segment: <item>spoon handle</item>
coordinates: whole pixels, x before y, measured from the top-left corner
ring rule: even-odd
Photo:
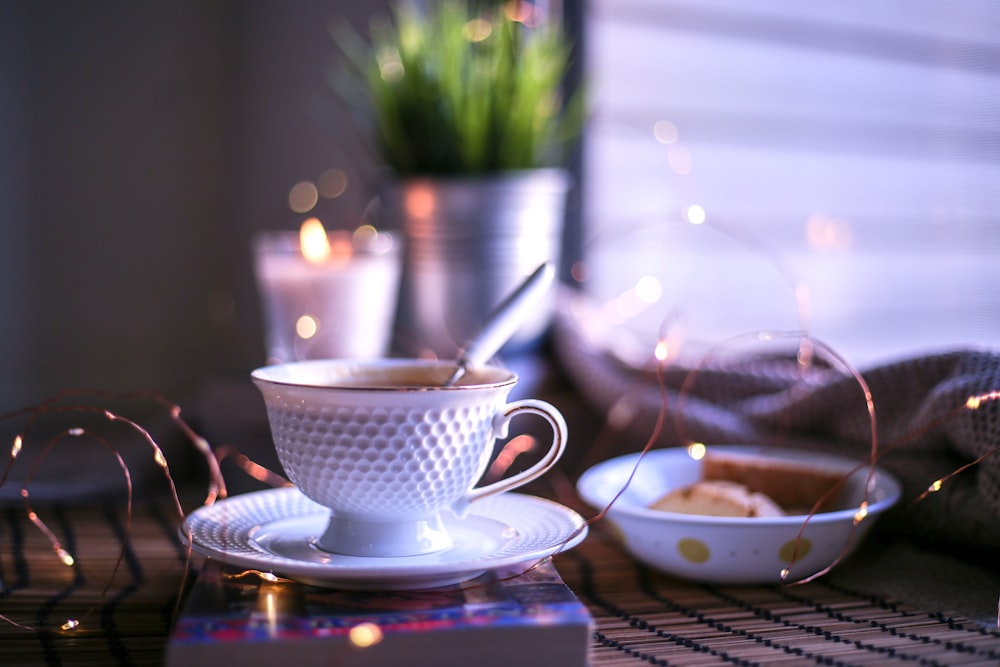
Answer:
[[[489,316],[479,332],[466,347],[458,358],[458,368],[443,386],[451,386],[463,376],[467,369],[476,367],[489,361],[512,336],[523,322],[528,308],[545,293],[553,280],[555,271],[551,263],[547,262],[541,265],[513,292],[504,299]]]

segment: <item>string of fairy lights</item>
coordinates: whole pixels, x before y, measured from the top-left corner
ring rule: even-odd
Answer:
[[[150,450],[150,460],[168,482],[170,500],[181,523],[186,515],[165,453],[149,431],[137,422],[109,409],[67,402],[83,396],[107,400],[127,398],[150,401],[164,408],[175,426],[204,461],[209,479],[201,505],[207,506],[227,497],[226,483],[220,463],[229,459],[238,470],[268,486],[290,486],[287,479],[250,459],[233,444],[214,447],[181,417],[181,408],[158,393],[148,391],[124,394],[67,390],[35,407],[0,416],[2,422],[28,414],[29,424],[14,437],[0,481],[1,487],[29,444],[41,448],[19,491],[28,520],[49,542],[56,559],[69,569],[78,566],[77,559],[33,507],[30,488],[35,474],[59,444],[68,439],[91,438],[98,442],[116,462],[126,488],[125,534],[116,564],[100,597],[82,618],[68,618],[60,627],[65,633],[80,629],[91,612],[101,604],[122,561],[131,532],[133,489],[132,473],[120,451],[94,426],[73,426],[38,444],[30,434],[37,421],[50,414],[95,414],[99,421],[124,425]],[[799,281],[775,253],[757,238],[712,220],[701,205],[686,206],[682,222],[720,233],[736,241],[745,251],[764,258],[788,287],[801,329],[794,331],[762,331],[746,333],[720,342],[691,367],[678,395],[674,412],[678,434],[692,459],[704,456],[706,444],[684,437],[682,416],[686,400],[700,371],[720,351],[750,340],[769,342],[793,339],[798,342],[797,364],[804,372],[814,363],[817,353],[851,376],[859,387],[859,400],[868,414],[871,442],[869,461],[858,464],[872,472],[878,460],[910,439],[963,413],[1000,399],[1000,389],[970,396],[953,410],[885,447],[877,439],[876,404],[864,377],[833,348],[809,335],[809,319],[812,306],[809,287]],[[655,425],[642,449],[643,455],[654,446],[670,411],[669,394],[663,381],[664,372],[678,362],[678,344],[672,337],[671,315],[666,316],[650,352],[657,365],[661,406]],[[624,319],[658,302],[659,292],[654,281],[644,277],[606,306]],[[290,195],[293,211],[309,212],[319,196],[338,197],[347,185],[342,171],[332,170],[320,178],[320,191],[299,183]],[[534,450],[532,439],[519,436],[507,442],[487,475],[494,478],[502,476],[517,458]],[[952,478],[1000,451],[1000,446],[931,482],[913,502],[919,502],[940,491]],[[631,476],[606,506],[591,516],[564,544],[571,543],[583,530],[604,518],[632,480]],[[253,576],[272,585],[287,581],[273,572],[249,570],[233,576]],[[378,641],[377,626],[357,628],[357,643],[364,646]],[[657,141],[676,146],[676,127],[657,124]],[[856,506],[853,523],[855,527],[868,518],[868,497],[863,497]],[[588,268],[583,261],[572,267],[571,275],[581,284],[587,282]],[[796,582],[803,583],[821,577],[837,564],[847,552],[846,542],[843,553],[831,565]],[[29,625],[0,614],[0,620],[20,629],[33,630]],[[798,554],[793,553],[790,564],[779,573],[784,581]],[[798,536],[819,507],[821,500],[804,519]],[[527,567],[536,568],[557,554],[553,554]],[[189,538],[186,559],[192,558]]]
[[[79,628],[93,609],[98,607],[109,589],[123,557],[131,529],[133,493],[131,473],[120,452],[94,427],[76,426],[64,430],[42,444],[42,451],[33,463],[20,491],[27,518],[47,539],[55,556],[62,565],[71,568],[77,564],[74,556],[32,506],[30,488],[35,473],[58,444],[69,438],[93,438],[103,446],[117,462],[126,487],[126,509],[125,536],[117,562],[100,598],[82,618],[67,618],[60,627],[65,633]],[[219,463],[230,458],[240,471],[270,486],[286,486],[290,483],[279,475],[256,463],[231,444],[214,448],[182,419],[180,407],[155,393],[117,394],[93,392],[106,398],[147,398],[166,406],[171,418],[190,444],[204,458],[210,479],[201,505],[209,505],[227,497],[226,483]],[[96,414],[105,421],[124,424],[150,448],[152,464],[160,469],[169,486],[169,494],[178,518],[183,521],[185,514],[166,455],[149,431],[135,421],[109,410],[87,406],[62,404],[67,395],[60,395],[27,412],[31,413],[30,425],[13,438],[7,464],[0,479],[0,487],[5,483],[14,465],[24,452],[27,443],[33,443],[30,426],[46,414],[79,412]],[[872,435],[870,462],[858,465],[873,467],[877,460],[906,441],[967,411],[977,410],[989,402],[1000,400],[1000,389],[971,396],[948,413],[886,447],[879,448],[876,433],[876,405],[863,377],[831,348],[801,332],[767,332],[743,336],[766,340],[792,337],[808,339],[811,350],[818,350],[847,369],[857,383],[869,416]],[[499,477],[522,454],[531,451],[533,445],[528,438],[513,438],[488,474]],[[914,503],[940,491],[949,480],[1000,451],[998,447],[931,482]],[[661,381],[663,405],[656,425],[643,449],[643,454],[653,447],[668,412],[668,395]],[[587,519],[584,526],[565,540],[568,544],[586,527],[603,519],[614,502],[628,487],[631,476],[606,507]],[[684,388],[679,392],[677,416],[699,368],[690,369]],[[693,459],[705,455],[704,443],[688,440],[685,445]],[[271,572],[252,570],[241,575],[254,575],[267,582],[282,582],[283,578]],[[854,518],[855,527],[867,518],[868,499],[864,498],[857,506]],[[31,626],[0,614],[0,620],[20,629],[32,630]],[[821,577],[839,562],[839,557],[833,564],[797,582],[802,583]],[[660,352],[657,356],[662,371],[669,367],[669,356]],[[528,567],[532,570],[555,556],[557,552]],[[796,560],[794,553],[792,560],[781,573],[783,580]],[[22,410],[2,416],[4,420],[26,412]],[[737,341],[727,341],[719,345],[720,349]],[[803,526],[813,516],[811,512],[803,521]],[[192,557],[188,546],[187,558]]]

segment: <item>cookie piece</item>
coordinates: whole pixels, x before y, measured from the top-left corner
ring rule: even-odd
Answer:
[[[717,481],[701,481],[669,492],[650,504],[650,508],[663,511],[712,516],[741,517],[768,517],[783,516],[785,513],[779,505],[762,493],[751,492],[745,485],[728,481]]]

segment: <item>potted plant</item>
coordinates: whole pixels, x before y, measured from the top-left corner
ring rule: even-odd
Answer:
[[[575,94],[565,103],[563,91],[572,51],[559,23],[528,2],[479,3],[445,0],[424,5],[424,12],[414,4],[395,4],[391,19],[371,24],[370,42],[343,28],[335,37],[346,55],[353,77],[338,80],[338,89],[367,122],[375,147],[390,175],[383,190],[385,204],[405,233],[407,255],[401,292],[397,348],[407,354],[433,353],[441,357],[453,356],[476,330],[495,305],[543,261],[558,263],[568,179],[564,166],[565,149],[578,133],[582,119],[580,95]],[[528,346],[540,338],[548,324],[551,308],[542,308],[508,346]]]

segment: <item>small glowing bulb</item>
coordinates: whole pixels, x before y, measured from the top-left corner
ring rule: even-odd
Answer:
[[[381,642],[383,635],[382,631],[376,624],[369,622],[363,622],[351,628],[349,632],[349,640],[354,647],[363,648],[368,648]]]
[[[62,563],[68,567],[72,567],[75,562],[74,558],[63,548],[58,548],[57,553]]]
[[[658,302],[662,294],[662,287],[660,281],[654,276],[647,275],[640,278],[636,285],[636,294],[640,301],[647,304],[654,304]]]
[[[790,569],[788,568],[783,568],[780,572],[780,578],[783,580],[787,579],[790,574]]]
[[[162,468],[168,468],[168,463],[162,451],[162,450],[157,449],[154,455],[154,462]]]
[[[970,396],[966,403],[966,408],[974,410],[980,408],[981,400],[979,396]]]
[[[315,336],[319,328],[318,320],[313,315],[301,315],[296,322],[295,329],[298,336],[303,339],[307,340]]]
[[[23,447],[23,440],[21,435],[17,435],[14,439],[11,451],[11,459],[16,458],[20,453]]]
[[[706,211],[699,205],[695,204],[688,207],[686,211],[686,218],[691,224],[698,225],[703,224],[706,219]]]
[[[80,621],[76,619],[68,619],[65,623],[60,626],[61,631],[67,631],[76,629],[80,625]]]
[[[868,516],[868,505],[867,501],[862,502],[854,516],[854,522],[855,524],[859,523],[863,520]]]
[[[654,357],[659,361],[666,361],[669,357],[669,344],[667,340],[661,338],[657,343],[654,349]]]
[[[695,461],[703,459],[707,452],[707,448],[703,443],[697,442],[693,442],[688,445],[687,450],[688,455]]]
[[[265,581],[272,582],[278,582],[279,578],[274,574],[270,572],[265,572],[261,571],[257,573],[258,577]]]
[[[940,491],[943,485],[943,479],[938,479],[931,484],[928,488],[928,492],[933,493]]]
[[[83,428],[79,427],[69,428],[67,432],[70,436],[78,437],[83,436],[85,432]]]

